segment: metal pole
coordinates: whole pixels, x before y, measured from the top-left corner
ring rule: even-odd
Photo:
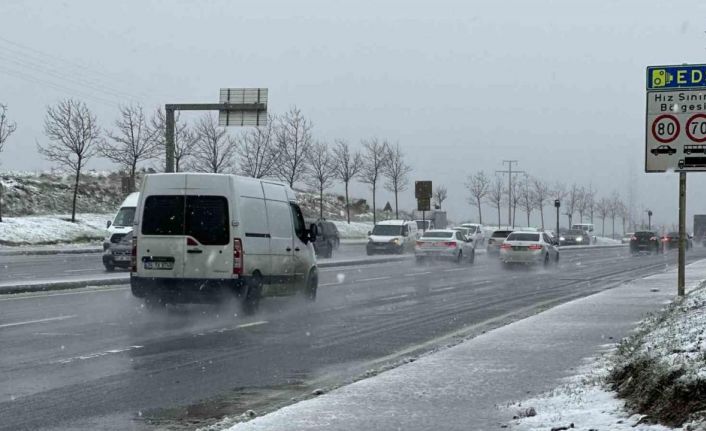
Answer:
[[[686,230],[685,226],[686,222],[686,172],[680,172],[679,177],[679,241],[678,264],[678,296],[685,296],[685,259],[686,237]]]
[[[560,232],[559,230],[560,224],[560,218],[559,220],[560,214],[560,207],[558,206],[556,206],[556,230],[557,240],[560,236]]]
[[[174,135],[175,121],[174,110],[168,107],[165,107],[166,116],[165,127],[166,128],[165,133],[166,159],[166,172],[175,172],[175,162],[174,158],[175,154]]]
[[[509,171],[508,196],[508,227],[510,226],[512,219],[512,161],[508,162],[509,167]]]
[[[423,215],[423,223],[422,228],[423,234],[425,233],[426,221],[425,216],[425,212],[423,209],[422,213]]]

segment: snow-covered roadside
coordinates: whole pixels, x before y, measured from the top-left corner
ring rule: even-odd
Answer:
[[[519,431],[543,431],[573,424],[579,429],[664,431],[669,430],[706,430],[706,416],[703,411],[704,402],[700,390],[706,383],[706,289],[702,281],[687,287],[693,288],[683,301],[676,300],[662,312],[650,316],[641,322],[636,331],[617,346],[613,345],[608,353],[587,361],[587,365],[562,385],[550,392],[512,406],[518,418],[512,424],[512,429]],[[678,429],[655,424],[657,417],[675,424],[682,423]],[[651,288],[674,290],[674,279],[664,285]],[[700,416],[687,419],[689,412],[701,410]],[[627,403],[610,386],[616,386],[621,395],[629,397]],[[702,269],[701,281],[706,278],[706,272]],[[642,414],[630,414],[639,410]]]
[[[599,245],[618,245],[622,244],[620,240],[616,240],[611,238],[598,236],[597,238],[596,236],[596,244]]]
[[[24,246],[77,243],[84,243],[101,240],[106,235],[106,221],[112,218],[113,214],[101,214],[85,213],[76,215],[77,223],[70,223],[70,215],[58,215],[15,217],[3,217],[3,221],[0,225],[0,246]]]
[[[352,222],[349,224],[345,221],[332,221],[336,226],[338,230],[341,239],[366,239],[368,236],[368,232],[372,230],[373,226],[374,226],[372,222]]]

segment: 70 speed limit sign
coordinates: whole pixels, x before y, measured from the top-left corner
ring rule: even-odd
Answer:
[[[645,168],[646,172],[685,171],[706,171],[706,89],[702,90],[656,91],[647,92],[647,107]]]

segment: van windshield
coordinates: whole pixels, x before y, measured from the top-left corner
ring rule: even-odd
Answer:
[[[226,198],[221,196],[148,196],[145,202],[142,225],[142,235],[186,235],[191,236],[203,245],[224,245],[229,243],[228,202]]]
[[[373,235],[388,236],[398,236],[402,234],[402,226],[398,225],[375,225],[372,232]]]
[[[134,219],[135,212],[136,208],[134,207],[122,207],[118,212],[114,220],[113,225],[117,227],[123,227],[132,226]]]

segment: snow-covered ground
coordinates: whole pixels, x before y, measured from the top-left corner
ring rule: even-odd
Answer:
[[[345,221],[332,221],[336,226],[338,230],[341,239],[364,239],[368,237],[368,232],[372,230],[373,226],[374,226],[372,222],[352,222],[349,224]]]
[[[544,431],[558,426],[579,425],[577,429],[662,431],[669,430],[706,430],[705,414],[701,412],[700,418],[691,418],[678,429],[647,423],[654,418],[652,414],[630,414],[624,399],[618,398],[618,394],[610,389],[608,382],[622,384],[622,391],[636,391],[643,409],[652,409],[641,413],[659,412],[663,415],[674,417],[687,416],[680,412],[675,416],[669,411],[674,403],[686,406],[679,400],[674,400],[673,394],[677,393],[688,399],[706,384],[706,288],[702,280],[682,301],[677,300],[662,312],[650,316],[642,322],[633,334],[609,352],[589,361],[579,372],[553,391],[512,406],[520,419],[514,420],[512,429],[519,431]],[[533,415],[524,419],[530,408]],[[674,285],[667,285],[665,289],[674,289]],[[621,376],[621,382],[615,382],[617,376]],[[706,278],[706,271],[702,270],[702,277]]]
[[[113,218],[113,214],[103,214],[85,213],[76,215],[77,223],[70,223],[70,215],[27,216],[23,217],[3,217],[3,221],[0,225],[0,245],[6,246],[29,245],[41,245],[98,241],[104,238],[106,231],[106,221]]]

